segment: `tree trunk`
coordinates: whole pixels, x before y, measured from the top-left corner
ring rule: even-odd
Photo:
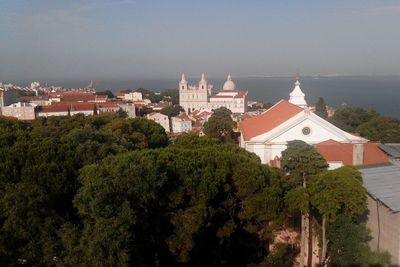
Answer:
[[[301,228],[300,247],[300,267],[302,267],[304,266],[305,250],[305,238],[306,232],[305,234],[306,222],[306,214],[303,214],[302,212],[301,219]],[[303,175],[303,187],[306,188],[306,182],[304,172]]]
[[[322,249],[320,262],[320,266],[323,267],[325,263],[325,261],[327,250],[326,230],[326,218],[324,215],[322,218]]]
[[[308,213],[306,217],[307,221],[308,233],[308,244],[307,261],[307,266],[312,266],[313,250],[313,241],[312,226],[312,222],[310,218],[310,214]]]
[[[305,247],[305,231],[306,221],[306,217],[303,213],[301,216],[301,228],[300,245],[300,267],[303,267],[304,265]]]

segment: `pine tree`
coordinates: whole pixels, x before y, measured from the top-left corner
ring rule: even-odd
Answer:
[[[318,101],[315,106],[315,114],[321,117],[322,118],[326,119],[328,116],[328,114],[324,98],[323,97],[319,97]]]

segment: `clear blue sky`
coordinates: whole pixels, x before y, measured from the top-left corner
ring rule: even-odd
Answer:
[[[371,75],[400,75],[400,1],[339,0],[331,1],[297,1],[203,0],[199,1],[177,0],[112,0],[86,1],[70,0],[66,1],[44,0],[0,0],[0,81],[24,79],[99,79],[171,78],[179,77],[182,72],[198,76],[203,72],[211,76],[225,76],[228,72],[236,76],[259,75],[294,75],[297,71],[304,75],[322,74]]]

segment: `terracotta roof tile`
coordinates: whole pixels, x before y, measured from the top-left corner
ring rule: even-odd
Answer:
[[[73,103],[67,103],[69,104],[59,103],[47,106],[41,106],[40,109],[41,112],[60,112],[65,111],[65,112],[69,110],[72,111],[87,111],[94,110],[95,104],[93,103],[86,103],[77,102]]]
[[[285,100],[281,100],[269,109],[259,115],[249,118],[243,120],[239,125],[239,127],[242,133],[244,140],[249,140],[254,137],[260,135],[269,131],[275,128],[299,113],[303,111],[303,109]]]
[[[345,165],[353,165],[353,144],[347,143],[342,143],[332,140],[328,140],[317,144],[316,143],[315,147],[320,154],[328,161],[341,161]],[[377,164],[382,163],[388,162],[389,158],[383,151],[379,149],[379,143],[365,143],[364,148],[363,165]]]
[[[180,113],[182,114],[178,114],[178,115],[174,117],[182,120],[190,120],[190,119],[186,113]]]

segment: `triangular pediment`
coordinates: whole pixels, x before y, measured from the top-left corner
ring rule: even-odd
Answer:
[[[348,143],[367,142],[367,140],[361,137],[350,134],[342,130],[325,120],[307,110],[304,110],[271,130],[255,137],[251,138],[251,141],[266,143],[285,143],[291,140],[302,140],[310,144],[316,144],[330,139],[344,143]]]

